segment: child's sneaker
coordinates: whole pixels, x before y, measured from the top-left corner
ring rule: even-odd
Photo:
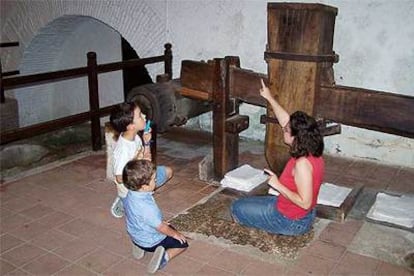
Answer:
[[[118,218],[122,218],[124,215],[124,211],[123,204],[119,197],[117,196],[113,203],[111,207],[111,213],[114,217]]]
[[[138,260],[144,257],[145,251],[136,245],[134,243],[132,249],[132,254],[134,258]]]
[[[147,268],[147,272],[150,274],[154,274],[157,270],[162,268],[161,265],[163,260],[165,260],[165,248],[161,246],[158,246],[155,251],[150,262],[149,263]],[[164,265],[165,266],[166,262]]]

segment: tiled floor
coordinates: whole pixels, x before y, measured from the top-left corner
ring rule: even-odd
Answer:
[[[140,275],[145,273],[151,254],[147,254],[142,260],[136,260],[132,257],[130,241],[125,231],[123,219],[114,219],[109,212],[109,208],[114,198],[115,192],[113,185],[105,179],[106,158],[104,152],[83,155],[71,162],[62,162],[38,173],[1,184],[1,230],[0,275]],[[161,275],[362,275],[414,275],[404,267],[351,252],[348,247],[365,221],[356,219],[347,219],[344,224],[330,222],[308,247],[302,249],[298,259],[292,262],[269,262],[238,252],[219,244],[201,240],[191,240],[189,249],[182,255],[175,259],[163,270],[156,274]],[[159,140],[158,155],[158,163],[170,165],[175,171],[174,178],[154,195],[168,220],[212,192],[217,188],[198,179],[198,162],[203,158],[204,150],[209,150],[209,140],[193,134],[189,135],[173,135]],[[369,189],[381,189],[395,192],[414,193],[414,170],[398,167],[386,167],[373,163],[327,157],[327,180],[350,186],[363,182]],[[258,167],[265,166],[263,154],[257,150],[241,152],[240,162],[246,162]],[[175,137],[188,146],[180,148],[164,142]],[[192,155],[185,151],[192,151]]]

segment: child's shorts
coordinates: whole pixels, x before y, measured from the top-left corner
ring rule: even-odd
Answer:
[[[165,249],[166,250],[167,250],[171,248],[186,248],[188,247],[188,243],[186,242],[182,244],[181,245],[180,241],[171,237],[168,236],[158,244],[152,247],[148,248],[140,246],[134,243],[135,245],[148,252],[154,252],[157,247],[160,246],[164,247]]]
[[[165,166],[157,166],[156,169],[156,186],[157,188],[162,186],[163,185],[167,182],[168,178]]]

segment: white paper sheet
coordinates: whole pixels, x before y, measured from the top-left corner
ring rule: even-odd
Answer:
[[[390,223],[410,228],[414,228],[414,195],[410,195],[394,196],[383,193],[378,193],[375,202],[366,216],[371,219]]]
[[[341,205],[352,190],[351,188],[340,186],[330,183],[324,182],[326,183],[322,183],[318,197],[317,203],[323,205],[329,206],[338,207]]]
[[[227,173],[224,178],[220,182],[222,186],[227,187],[246,192],[250,191],[265,181],[266,181],[267,177],[263,172],[263,170],[257,169],[247,164],[245,164]]]

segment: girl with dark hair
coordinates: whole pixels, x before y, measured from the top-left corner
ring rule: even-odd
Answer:
[[[233,219],[238,223],[242,225],[261,229],[271,233],[287,235],[300,235],[310,231],[315,217],[315,208],[324,173],[324,161],[322,156],[324,147],[323,138],[314,118],[301,111],[297,111],[290,115],[286,112],[272,96],[269,89],[262,80],[262,86],[260,93],[269,103],[283,131],[284,141],[290,148],[290,157],[280,177],[270,170],[264,170],[270,175],[268,181],[269,185],[281,194],[277,196],[255,196],[238,199],[232,203],[231,208]]]

